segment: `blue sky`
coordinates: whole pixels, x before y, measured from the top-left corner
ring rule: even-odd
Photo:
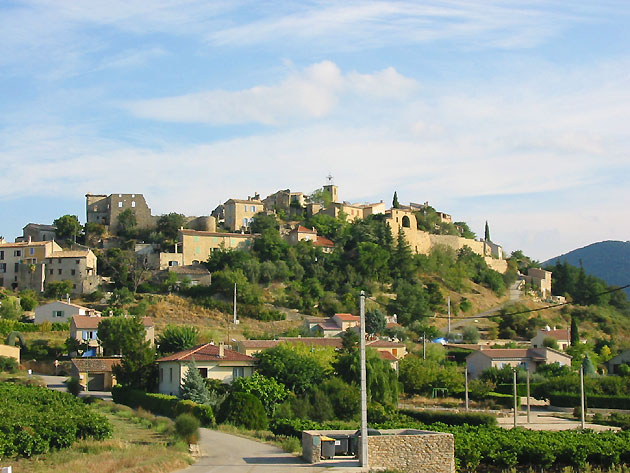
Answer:
[[[390,201],[396,189],[401,202],[425,202],[466,222],[480,235],[488,219],[493,239],[509,251],[519,249],[540,261],[599,240],[629,240],[630,124],[630,4],[623,1],[466,1],[332,2],[121,0],[86,1],[36,0],[0,2],[0,234],[12,241],[27,222],[47,223],[68,212],[85,221],[84,193],[143,193],[155,215],[172,211],[202,216],[230,197],[244,198],[257,192],[264,196],[283,188],[311,193],[332,173],[343,201]]]

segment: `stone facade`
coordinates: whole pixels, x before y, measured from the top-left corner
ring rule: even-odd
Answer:
[[[455,473],[454,446],[454,438],[452,434],[426,431],[411,431],[409,435],[400,435],[403,429],[381,431],[382,436],[368,436],[368,459],[369,467],[375,469],[391,469],[402,472],[415,473]],[[344,430],[336,431],[302,431],[302,458],[309,463],[319,463],[321,456],[321,436],[336,435],[334,434],[354,435],[355,431]]]
[[[128,209],[132,210],[136,217],[137,228],[150,228],[155,226],[157,218],[151,215],[151,210],[148,206],[142,194],[113,194],[109,195],[93,194],[88,193],[86,196],[86,219],[88,223],[95,223],[103,225],[111,232],[114,233],[118,230],[118,218],[121,213]]]
[[[198,264],[207,261],[212,251],[220,248],[231,249],[248,250],[251,246],[256,235],[248,234],[228,233],[206,232],[183,229],[179,231],[179,245],[181,248],[181,264],[186,265]]]
[[[241,231],[248,231],[255,215],[264,210],[264,206],[258,195],[257,195],[246,200],[238,199],[230,199],[224,203],[224,214],[225,218],[224,222],[224,226],[232,232]]]
[[[370,468],[394,469],[401,472],[416,473],[455,473],[454,448],[454,438],[452,434],[421,431],[414,435],[385,435],[368,437],[368,461]]]

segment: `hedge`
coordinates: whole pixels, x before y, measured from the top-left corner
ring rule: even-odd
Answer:
[[[514,404],[514,398],[513,394],[503,394],[494,392],[490,392],[485,394],[482,399],[488,399],[492,400],[497,404],[502,406],[506,408],[513,408]],[[521,400],[520,396],[517,396],[517,407],[521,407]]]
[[[448,425],[496,425],[497,421],[495,416],[486,413],[466,412],[454,412],[446,411],[424,410],[422,411],[406,409],[400,409],[400,413],[425,424],[431,424],[439,422]]]
[[[596,408],[623,409],[630,409],[630,397],[628,396],[600,395],[588,394],[586,396],[586,403],[587,407]],[[557,407],[577,407],[581,405],[581,398],[580,394],[570,393],[564,393],[554,392],[549,395],[550,404]]]
[[[211,407],[206,405],[198,404],[188,400],[181,400],[175,396],[160,394],[146,392],[117,385],[112,388],[112,398],[114,402],[134,408],[140,407],[157,415],[173,418],[182,413],[189,413],[197,417],[203,426],[211,426],[215,424],[214,414]]]
[[[513,395],[513,384],[506,383],[508,384],[498,384],[494,390],[494,392],[505,394]],[[517,396],[527,396],[527,384],[517,384]],[[530,396],[533,396],[534,389],[538,386],[538,383],[530,383]]]

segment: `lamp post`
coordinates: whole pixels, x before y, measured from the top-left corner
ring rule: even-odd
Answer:
[[[361,290],[360,297],[360,375],[361,397],[361,451],[360,462],[363,469],[368,469],[368,440],[367,417],[367,397],[366,374],[366,360],[365,327],[365,292]]]

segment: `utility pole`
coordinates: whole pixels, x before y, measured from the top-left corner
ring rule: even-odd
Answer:
[[[469,400],[468,381],[468,370],[466,366],[465,373],[465,410],[468,411],[469,409]]]
[[[580,367],[580,375],[581,397],[581,429],[584,430],[585,428],[585,402],[584,379],[584,370],[583,363]]]
[[[516,368],[514,368],[513,373],[513,382],[514,404],[514,417],[513,426],[517,428],[517,417],[518,413],[517,408],[517,372]]]
[[[529,425],[530,421],[530,373],[528,368],[527,370],[526,386],[527,390],[527,422]]]
[[[447,304],[448,310],[448,334],[450,337],[451,329],[451,307],[450,296],[448,296]],[[447,338],[448,340],[448,335]]]
[[[426,360],[426,332],[423,332],[423,360]]]
[[[233,307],[233,322],[236,326],[237,322],[237,285],[235,282],[234,286],[234,290]]]
[[[365,326],[365,292],[361,290],[360,297],[360,376],[361,398],[361,453],[360,460],[361,466],[364,470],[368,470],[368,441],[367,418],[367,398],[366,375],[366,361]]]

